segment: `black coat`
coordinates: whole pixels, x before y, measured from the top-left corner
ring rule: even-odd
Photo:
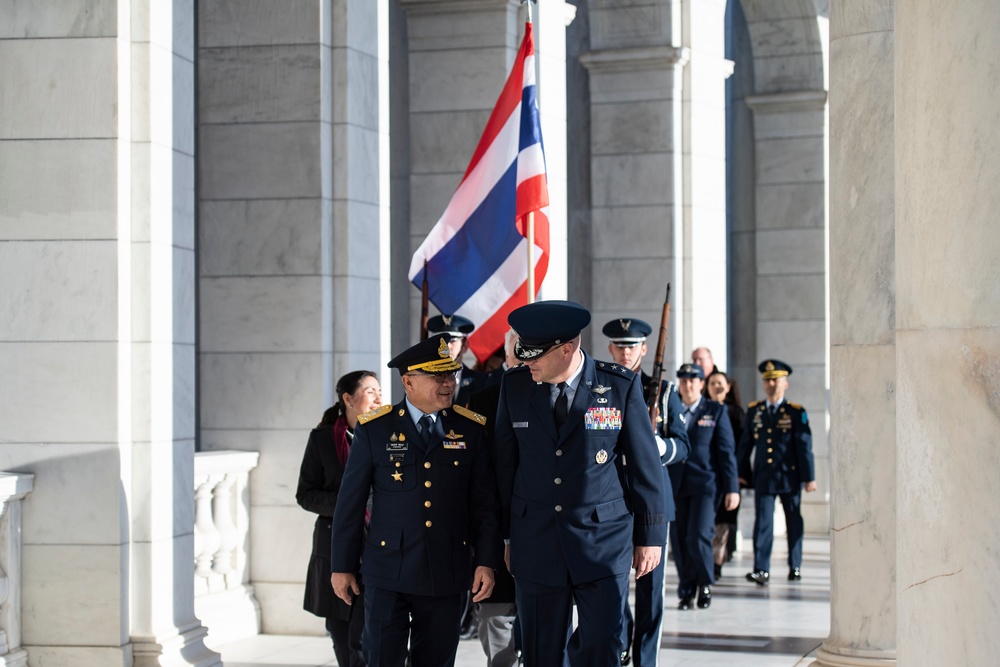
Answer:
[[[330,580],[330,551],[333,513],[336,506],[344,470],[338,459],[331,424],[314,429],[310,434],[301,465],[296,496],[297,503],[304,509],[319,515],[314,525],[312,550],[308,567],[303,608],[319,617],[349,620],[350,607],[334,594]]]

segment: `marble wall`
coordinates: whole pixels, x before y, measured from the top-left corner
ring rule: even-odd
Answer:
[[[385,139],[380,103],[380,4],[359,0],[296,0],[279,4],[220,0],[199,3],[199,300],[200,424],[202,449],[258,450],[261,460],[251,479],[251,575],[262,610],[264,632],[322,631],[322,622],[300,609],[314,517],[297,507],[294,496],[302,453],[309,431],[333,402],[335,379],[352,368],[380,368],[383,357],[382,316],[382,209],[388,196],[388,168],[381,152]]]

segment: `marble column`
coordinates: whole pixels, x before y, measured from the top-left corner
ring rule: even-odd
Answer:
[[[998,627],[1000,566],[995,537],[1000,514],[992,497],[1000,477],[1000,448],[996,445],[1000,414],[1000,237],[996,225],[1000,203],[1000,128],[996,92],[1000,82],[1000,5],[990,0],[972,0],[958,4],[918,0],[894,3],[895,186],[897,494],[896,569],[898,661],[906,666],[993,664],[1000,649]]]
[[[3,234],[0,276],[4,312],[13,313],[0,330],[0,399],[6,407],[0,469],[36,474],[35,492],[24,502],[22,640],[33,664],[86,665],[218,665],[220,657],[203,646],[205,631],[193,611],[193,499],[190,494],[194,441],[194,241],[193,14],[190,2],[104,2],[6,5],[0,23],[0,58],[5,63],[0,84],[8,99],[0,126],[0,179],[5,184],[0,206]]]
[[[380,368],[384,359],[382,277],[385,259],[387,188],[379,82],[383,65],[378,46],[385,38],[378,18],[386,3],[366,0],[291,0],[279,3],[250,3],[234,0],[199,2],[199,264],[200,420],[202,448],[260,451],[260,466],[251,474],[251,580],[262,611],[262,631],[269,633],[323,632],[322,620],[302,610],[302,594],[314,517],[297,506],[293,496],[307,434],[334,400],[334,385],[340,375],[355,368]]]
[[[684,240],[684,163],[682,154],[683,118],[683,70],[692,54],[683,44],[679,6],[665,0],[638,2],[626,9],[609,0],[589,2],[590,51],[580,55],[580,63],[588,70],[590,91],[591,304],[596,333],[605,321],[625,315],[641,318],[658,328],[667,282],[672,283],[672,312],[664,367],[675,368],[685,349],[677,333],[683,332],[686,311],[683,258]],[[594,353],[603,354],[607,341],[603,336],[591,331]]]
[[[897,611],[896,580],[897,536],[897,457],[899,433],[897,426],[897,278],[895,182],[893,63],[893,2],[871,7],[848,3],[834,3],[831,17],[830,72],[830,286],[831,443],[830,447],[831,517],[831,630],[818,653],[817,665],[835,666],[895,664]]]

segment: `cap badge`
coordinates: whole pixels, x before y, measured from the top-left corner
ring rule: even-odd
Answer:
[[[444,338],[441,337],[439,347],[437,352],[441,358],[450,357],[448,345]]]
[[[767,371],[771,371],[775,370],[775,367],[773,363],[774,362],[768,361],[765,366],[765,370]]]
[[[608,456],[606,450],[602,449],[597,452],[595,458],[596,464],[604,464],[608,460]]]
[[[447,326],[451,326],[451,325],[454,315],[441,315],[443,323]]]
[[[630,328],[632,321],[630,320],[620,320],[623,332],[628,332]]]

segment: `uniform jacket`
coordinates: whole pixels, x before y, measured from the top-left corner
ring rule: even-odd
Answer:
[[[691,449],[687,460],[682,464],[669,468],[676,496],[713,495],[719,500],[724,493],[738,493],[738,480],[734,438],[730,421],[725,405],[712,400],[702,397],[696,409],[687,419],[687,430]]]
[[[504,375],[495,430],[495,451],[501,510],[501,530],[510,540],[511,569],[516,579],[557,586],[570,579],[577,584],[630,572],[634,546],[661,546],[666,541],[664,479],[638,376],[620,366],[584,356],[584,368],[564,427],[557,431],[550,400],[550,385],[534,383],[527,367],[513,368]]]
[[[358,573],[359,563],[364,585],[409,594],[438,596],[468,591],[474,566],[496,568],[501,557],[495,482],[483,425],[452,408],[439,411],[430,444],[425,447],[403,401],[394,406],[384,406],[356,428],[334,517],[331,565],[333,572]],[[370,524],[366,544],[362,544],[364,529],[364,509],[371,490],[372,498]]]
[[[805,409],[800,405],[783,401],[778,408],[774,419],[768,415],[766,401],[757,401],[748,406],[738,453],[740,475],[757,493],[774,494],[799,491],[801,484],[815,479],[810,427]],[[756,447],[756,454],[751,472],[751,454]]]
[[[472,394],[484,387],[489,375],[472,369],[463,364],[459,381],[454,398],[454,404],[462,406],[467,406]]]
[[[336,505],[344,470],[338,459],[335,446],[332,425],[323,425],[311,431],[303,456],[295,499],[303,509],[318,514],[314,525],[312,549],[307,575],[304,605],[304,609],[319,616],[344,620],[349,619],[350,607],[335,595],[330,584],[330,556],[332,525],[332,518]]]

